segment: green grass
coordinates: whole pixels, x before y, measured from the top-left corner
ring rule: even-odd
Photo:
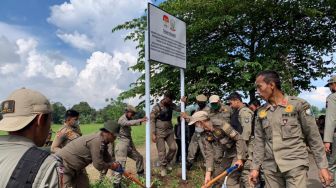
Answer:
[[[132,135],[134,143],[136,146],[143,145],[145,142],[145,125],[143,124],[139,126],[133,126],[132,129]],[[98,132],[103,126],[103,124],[81,124],[80,127],[83,134],[84,135],[90,134],[91,133]],[[52,125],[52,129],[55,133],[53,133],[52,138],[52,140],[55,136],[57,131],[62,127],[62,125],[54,124]],[[0,130],[0,135],[7,135],[7,132],[1,131]]]

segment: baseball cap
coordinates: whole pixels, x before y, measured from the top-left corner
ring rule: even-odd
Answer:
[[[99,130],[103,131],[107,131],[114,134],[115,135],[119,135],[120,126],[119,125],[116,121],[110,120],[109,120],[104,123],[104,127]]]
[[[127,105],[126,107],[126,111],[131,112],[137,113],[136,112],[136,108],[135,107],[131,105]]]
[[[209,116],[207,112],[205,111],[198,111],[194,113],[191,117],[191,122],[190,120],[189,125],[191,125],[198,121],[201,121],[209,119]]]
[[[212,103],[216,103],[220,101],[220,99],[218,95],[212,95],[211,97],[210,95],[209,102]]]
[[[25,127],[39,114],[44,114],[52,112],[51,106],[49,101],[44,95],[39,92],[24,88],[13,91],[6,100],[1,103],[1,108],[0,110],[4,118],[0,122],[0,130],[9,132],[16,131],[20,130]]]
[[[325,86],[325,87],[329,87],[329,84],[332,83],[336,83],[336,76],[332,76],[328,81],[328,82]]]
[[[196,98],[197,101],[202,102],[206,102],[207,101],[207,97],[205,95],[201,94],[202,95],[197,95]]]

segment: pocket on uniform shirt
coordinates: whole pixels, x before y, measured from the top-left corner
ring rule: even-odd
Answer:
[[[281,124],[282,138],[284,139],[291,138],[300,137],[301,133],[301,129],[300,125],[296,124],[298,123],[294,121],[290,121],[290,120],[286,123]]]
[[[263,119],[265,120],[262,120],[262,126],[266,135],[266,137],[268,140],[272,140],[272,126],[271,128],[269,121],[267,119]]]

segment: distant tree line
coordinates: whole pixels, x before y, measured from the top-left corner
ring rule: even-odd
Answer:
[[[105,100],[107,104],[104,108],[97,110],[89,105],[87,102],[83,101],[77,104],[73,105],[70,109],[74,109],[80,113],[80,123],[83,124],[98,123],[102,123],[107,120],[111,119],[112,120],[118,120],[118,119],[124,112],[125,108],[127,104],[119,100],[115,100],[111,98],[112,99],[107,99]],[[54,102],[56,103],[52,103],[53,113],[53,123],[58,124],[63,124],[64,120],[64,116],[67,109],[66,108],[61,102]],[[138,117],[143,117],[145,113],[141,108],[136,115]]]

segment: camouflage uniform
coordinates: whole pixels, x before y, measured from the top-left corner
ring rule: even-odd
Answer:
[[[253,160],[250,169],[259,170],[261,165],[264,170],[265,178],[267,187],[277,188],[288,187],[307,187],[307,173],[309,165],[309,160],[308,156],[307,145],[310,147],[315,159],[318,168],[328,168],[328,164],[323,144],[314,117],[311,112],[309,103],[302,99],[297,97],[285,95],[283,102],[275,107],[268,104],[263,105],[258,111],[258,116],[256,120],[255,135],[255,143],[253,156]]]

